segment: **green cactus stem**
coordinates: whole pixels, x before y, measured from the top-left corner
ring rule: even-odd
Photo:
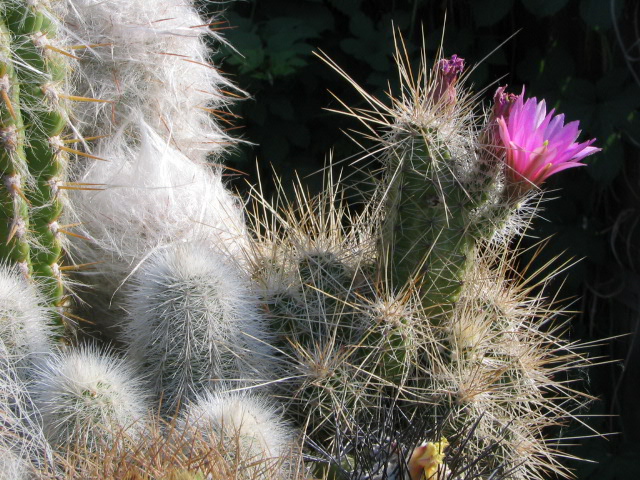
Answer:
[[[58,48],[47,48],[55,33],[55,27],[48,14],[41,5],[25,2],[7,5],[5,11],[6,21],[12,35],[12,49],[17,74],[20,84],[20,107],[24,117],[25,133],[25,152],[30,172],[35,181],[33,187],[27,191],[27,198],[30,204],[30,225],[34,238],[31,256],[33,274],[41,280],[43,290],[53,306],[62,306],[63,288],[59,264],[62,253],[62,248],[58,228],[58,220],[62,211],[60,187],[66,162],[59,136],[67,125],[67,119],[59,89],[67,72],[67,64]]]
[[[29,276],[31,271],[30,248],[28,240],[29,216],[29,208],[24,191],[24,184],[29,174],[24,148],[24,130],[19,98],[20,89],[11,57],[10,35],[4,21],[0,18],[0,143],[0,171],[2,175],[2,185],[0,185],[0,259],[18,264],[25,275]]]
[[[464,273],[469,265],[476,240],[472,234],[473,210],[477,205],[454,171],[451,152],[448,147],[435,141],[435,132],[424,131],[408,134],[409,138],[398,140],[388,159],[389,179],[386,191],[386,215],[382,225],[381,254],[386,264],[385,270],[390,274],[393,287],[398,288],[414,283],[420,289],[424,307],[432,314],[436,314],[457,300],[462,289]]]

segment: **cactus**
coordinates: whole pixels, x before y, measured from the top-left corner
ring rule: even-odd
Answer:
[[[139,144],[133,147],[127,143],[132,141],[125,130],[115,134],[98,154],[109,162],[97,161],[87,167],[79,183],[104,184],[104,189],[80,191],[74,193],[74,212],[82,223],[81,232],[89,241],[75,238],[73,252],[81,263],[97,263],[90,275],[79,275],[80,280],[89,284],[93,288],[86,297],[93,310],[85,314],[112,336],[118,336],[114,326],[122,322],[125,315],[120,305],[123,284],[146,257],[155,249],[183,240],[198,238],[211,244],[234,258],[234,262],[243,262],[245,235],[242,213],[235,197],[225,189],[221,177],[203,165],[198,165],[171,147],[147,123],[141,122],[136,130]]]
[[[467,439],[467,453],[478,457],[492,444],[495,453],[481,460],[487,469],[511,470],[513,478],[541,478],[545,471],[563,472],[543,434],[546,427],[564,422],[582,402],[561,380],[555,381],[555,363],[580,367],[585,361],[574,349],[540,327],[562,313],[546,307],[543,296],[530,296],[531,288],[509,269],[515,258],[505,253],[505,225],[525,212],[521,207],[550,173],[581,165],[580,159],[597,151],[592,142],[576,143],[577,123],[564,126],[564,117],[546,113],[544,102],[523,99],[524,94],[505,100],[503,88],[498,90],[494,109],[483,130],[473,125],[470,95],[456,91],[462,59],[440,60],[432,72],[424,64],[418,76],[412,74],[398,53],[404,95],[392,98],[391,107],[364,93],[371,109],[346,111],[357,116],[371,131],[382,124],[388,127],[379,137],[384,172],[370,204],[372,212],[380,212],[372,235],[378,245],[375,274],[363,283],[376,286],[368,291],[346,288],[330,295],[362,314],[344,314],[337,320],[325,316],[324,323],[353,329],[357,317],[362,336],[314,338],[313,347],[299,350],[322,352],[339,366],[325,374],[332,380],[325,388],[332,393],[323,402],[331,407],[309,411],[307,424],[333,421],[327,413],[337,411],[335,399],[352,398],[358,390],[365,398],[372,385],[385,385],[374,398],[396,399],[409,417],[424,415],[444,419],[443,434],[452,438],[468,423],[476,424],[473,435]],[[383,404],[346,401],[343,417],[357,419]],[[330,450],[340,447],[324,434],[310,430],[309,435]],[[335,433],[354,426],[334,419],[331,427]],[[337,372],[349,368],[349,389]],[[345,353],[355,349],[362,351],[361,362],[352,361],[359,356]],[[305,332],[305,322],[291,322],[298,331]],[[435,445],[440,438],[426,438]],[[308,387],[317,388],[318,380]]]
[[[370,108],[347,111],[378,134],[378,158],[383,172],[372,175],[376,187],[358,214],[351,213],[337,179],[329,177],[325,192],[315,199],[299,188],[295,202],[272,206],[256,193],[263,215],[249,213],[251,228],[246,226],[241,202],[223,186],[221,171],[206,162],[221,155],[230,140],[216,119],[234,87],[207,63],[206,35],[218,40],[187,0],[66,0],[53,3],[5,0],[0,11],[0,125],[3,184],[0,193],[0,257],[11,266],[0,266],[0,413],[10,435],[0,434],[6,470],[24,467],[41,476],[76,478],[294,478],[303,474],[293,433],[269,401],[249,390],[256,388],[278,403],[306,440],[305,448],[326,459],[317,470],[326,478],[482,478],[539,479],[551,472],[567,474],[545,432],[571,418],[584,401],[567,383],[562,371],[586,364],[576,345],[559,340],[562,310],[544,297],[547,278],[534,283],[532,273],[517,274],[513,268],[518,252],[509,242],[536,209],[527,206],[551,173],[582,165],[581,159],[597,151],[591,142],[577,143],[577,123],[566,124],[542,102],[497,90],[492,111],[478,125],[477,98],[464,90],[463,60],[453,55],[413,74],[403,52],[397,54],[403,91],[386,104],[358,88]],[[73,336],[51,356],[51,307],[66,307],[61,272],[61,220],[81,225],[67,252],[71,263],[94,265],[94,271],[79,271],[77,297],[98,334],[111,339],[126,359],[100,347],[85,347]],[[152,383],[160,418],[150,418],[143,382]],[[75,185],[63,217],[61,187]],[[61,46],[79,43],[71,56]],[[68,170],[66,154],[72,153],[75,165]],[[80,144],[77,150],[64,146],[67,140]],[[45,437],[59,453],[54,460]],[[61,140],[66,128],[75,138]]]
[[[23,380],[16,362],[17,358],[6,348],[4,342],[0,339],[0,406],[0,423],[2,427],[0,431],[0,450],[4,464],[0,474],[12,474],[16,477],[9,476],[0,478],[21,478],[20,474],[29,479],[37,469],[46,469],[51,467],[53,463],[53,452],[45,438],[37,412],[33,408],[33,403],[26,384]]]
[[[117,436],[125,432],[128,437],[134,439],[143,432],[148,408],[141,381],[134,376],[133,369],[128,363],[108,353],[101,353],[96,347],[81,347],[74,350],[58,353],[39,368],[32,386],[34,403],[42,417],[44,432],[48,440],[58,449],[77,451],[108,450]]]
[[[32,181],[25,154],[24,127],[20,105],[20,86],[13,64],[11,38],[4,17],[0,21],[0,29],[2,57],[0,71],[2,102],[0,108],[0,115],[2,143],[0,171],[2,171],[2,220],[0,233],[2,240],[0,250],[2,259],[14,262],[20,266],[24,276],[28,277],[31,273],[31,262],[29,237],[29,207],[24,191],[26,185]]]
[[[254,479],[289,478],[296,465],[295,460],[291,465],[291,459],[295,459],[296,449],[296,443],[293,433],[276,412],[266,399],[246,392],[236,393],[219,390],[206,392],[188,405],[183,414],[179,428],[185,431],[188,436],[201,436],[213,443],[219,443],[239,467],[241,478]]]
[[[164,401],[164,409],[173,413],[180,403],[201,393],[206,387],[222,380],[238,382],[238,386],[267,378],[272,355],[250,285],[240,269],[222,252],[210,247],[205,242],[191,242],[169,246],[156,251],[147,259],[133,277],[125,299],[129,316],[124,328],[124,335],[130,358],[136,359]]]
[[[8,353],[19,367],[18,372],[25,381],[31,366],[36,364],[51,351],[53,342],[53,324],[51,311],[45,307],[44,299],[36,287],[21,275],[17,266],[0,266],[0,339]]]
[[[20,110],[25,131],[23,148],[28,166],[31,183],[24,191],[29,211],[29,228],[33,233],[30,264],[34,275],[39,278],[46,296],[52,305],[61,307],[63,302],[63,284],[60,266],[62,251],[62,238],[59,231],[59,224],[62,208],[61,187],[63,183],[67,160],[60,136],[67,124],[67,108],[65,104],[64,84],[68,67],[64,51],[56,46],[56,25],[51,14],[38,2],[5,2],[3,18],[11,34],[11,60],[14,66],[16,79],[19,84],[19,101],[16,105]],[[14,182],[13,190],[23,188]]]

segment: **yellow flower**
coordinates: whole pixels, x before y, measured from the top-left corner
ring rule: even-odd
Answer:
[[[448,440],[443,436],[439,442],[428,442],[420,446],[415,448],[408,463],[411,480],[439,480],[438,474],[439,466],[443,464],[445,455],[444,451],[449,445]]]

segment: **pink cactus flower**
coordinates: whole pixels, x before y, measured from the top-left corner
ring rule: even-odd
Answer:
[[[524,91],[514,99],[508,98],[501,87],[496,94],[497,103],[495,110],[501,114],[497,119],[500,140],[506,150],[506,176],[512,190],[514,186],[520,195],[532,188],[540,185],[551,175],[569,168],[583,166],[582,159],[600,150],[591,146],[595,139],[580,143],[575,143],[580,132],[578,120],[564,125],[564,114],[554,115],[554,108],[547,114],[545,100],[538,102],[535,97],[524,101]]]

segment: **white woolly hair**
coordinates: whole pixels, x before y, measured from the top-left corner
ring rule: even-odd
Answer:
[[[229,138],[210,115],[210,110],[216,110],[228,103],[228,99],[222,88],[235,88],[208,61],[209,53],[205,38],[210,37],[219,43],[223,40],[207,25],[212,21],[201,19],[190,0],[67,0],[54,3],[53,7],[66,27],[67,43],[84,45],[88,48],[73,51],[80,57],[77,74],[75,95],[102,100],[104,102],[77,102],[75,113],[78,129],[86,135],[108,135],[141,116],[157,131],[174,142],[177,148],[194,160],[204,160],[206,153],[222,151]]]
[[[272,353],[266,328],[259,313],[256,298],[246,274],[226,255],[202,242],[179,243],[156,251],[142,264],[126,290],[125,305],[128,316],[123,328],[129,355],[138,360],[163,397],[164,406],[169,409],[176,407],[184,397],[191,398],[212,383],[224,379],[244,383],[261,379],[269,368]]]
[[[80,182],[104,186],[94,190],[75,191],[72,196],[75,218],[82,223],[82,234],[90,240],[75,239],[72,253],[79,264],[97,262],[97,273],[86,281],[110,300],[114,293],[149,252],[164,245],[196,237],[208,242],[240,261],[244,256],[246,236],[242,207],[237,198],[226,189],[219,174],[205,166],[195,164],[168,145],[144,123],[140,123],[141,141],[140,145],[127,145],[124,138],[115,138],[109,149],[100,154],[109,161],[93,163]]]
[[[258,475],[250,478],[286,478],[285,473],[289,465],[288,460],[293,458],[296,452],[296,436],[293,429],[285,422],[269,400],[251,391],[228,391],[218,389],[207,392],[188,404],[179,422],[180,428],[185,428],[187,432],[197,430],[199,434],[206,436],[223,443],[226,449],[231,453],[235,453],[245,462],[258,465],[267,461],[280,467],[280,475],[264,477]],[[270,474],[274,474],[273,469],[265,468]]]
[[[4,445],[0,438],[0,480],[28,480],[30,477],[30,467],[28,463],[11,449]]]
[[[35,410],[25,382],[20,379],[14,360],[2,340],[0,342],[0,479],[19,479],[34,467],[41,467],[50,466],[53,458],[52,451],[43,433],[39,418]]]
[[[45,307],[45,303],[36,285],[27,281],[17,267],[0,264],[0,338],[9,356],[19,366],[18,370],[22,378],[26,378],[28,372],[24,371],[30,364],[50,352],[52,347],[53,327],[51,310]]]
[[[130,438],[135,438],[143,431],[148,412],[146,395],[141,382],[134,374],[134,369],[124,360],[92,346],[84,346],[56,354],[40,367],[33,385],[33,400],[41,415],[45,435],[54,447],[84,450],[93,450],[111,447],[110,442],[124,432]]]

